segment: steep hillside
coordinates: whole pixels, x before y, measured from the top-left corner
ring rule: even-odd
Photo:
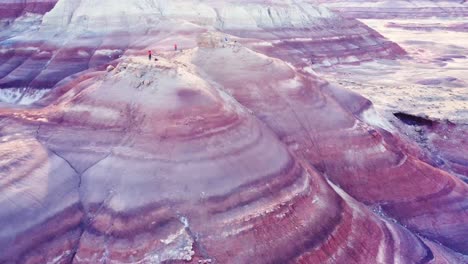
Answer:
[[[325,84],[309,74],[299,72],[286,63],[239,46],[224,48],[207,46],[176,53],[163,53],[157,63],[143,58],[125,58],[113,69],[80,75],[55,90],[42,101],[45,107],[38,109],[1,109],[1,139],[2,167],[0,224],[5,227],[0,233],[0,261],[19,263],[258,263],[351,263],[415,263],[432,261],[436,263],[463,263],[467,258],[446,247],[466,253],[467,215],[461,208],[466,207],[468,187],[458,179],[421,161],[386,123],[379,121],[366,99]]]

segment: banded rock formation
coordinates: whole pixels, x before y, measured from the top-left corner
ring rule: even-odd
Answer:
[[[53,8],[57,1],[58,0],[5,0],[0,3],[0,20],[9,19],[15,19],[27,13],[40,14],[44,14],[49,11]]]
[[[149,47],[158,51],[170,49],[176,41],[182,49],[196,47],[196,40],[199,33],[215,29],[231,41],[237,40],[255,49],[283,59],[287,59],[296,65],[307,65],[311,64],[328,66],[339,63],[355,63],[376,58],[394,58],[404,54],[403,50],[363,24],[353,19],[345,19],[324,8],[315,6],[307,2],[297,2],[272,1],[267,3],[238,1],[207,1],[196,5],[191,1],[131,1],[116,5],[114,1],[100,1],[99,6],[93,1],[63,1],[58,2],[54,8],[43,17],[37,31],[28,31],[23,35],[15,31],[10,33],[17,35],[12,39],[7,35],[0,43],[0,88],[9,89],[30,89],[22,93],[31,93],[31,89],[49,89],[65,78],[76,73],[104,65],[126,53],[133,54]],[[19,96],[10,100],[18,103]]]
[[[420,233],[463,251],[467,249],[466,230],[467,212],[457,207],[436,205],[454,202],[464,207],[468,201],[466,197],[467,187],[462,181],[417,159],[417,154],[406,153],[408,148],[402,140],[387,131],[392,131],[391,126],[378,118],[368,101],[338,88],[312,82],[306,78],[292,71],[285,71],[284,75],[278,76],[282,82],[271,84],[265,83],[276,69],[269,59],[252,59],[247,50],[240,55],[232,53],[230,58],[224,52],[218,53],[210,51],[194,59],[197,65],[229,91],[236,100],[250,109],[284,141],[355,198],[367,204],[381,207],[387,214]],[[457,219],[461,222],[453,221],[448,226],[446,222],[439,226],[429,219],[432,213],[437,218],[444,214],[447,219]],[[230,67],[211,67],[219,64],[219,59],[239,61]],[[309,87],[320,87],[320,92]],[[240,79],[235,76],[253,76]],[[455,242],[453,235],[460,236]],[[375,126],[370,128],[366,123]],[[387,189],[383,186],[394,186]]]
[[[242,48],[237,51],[240,59],[237,63],[229,58],[236,50],[229,48],[189,50],[177,56],[169,55],[155,64],[144,59],[126,59],[112,71],[84,74],[49,95],[47,106],[39,109],[5,109],[1,110],[2,156],[2,206],[0,221],[4,227],[0,240],[3,249],[0,261],[16,263],[209,263],[288,263],[371,263],[412,262],[461,263],[466,260],[462,255],[416,235],[387,216],[372,211],[346,193],[355,191],[338,173],[330,176],[335,183],[328,182],[324,176],[345,167],[323,160],[331,155],[310,138],[326,134],[338,141],[337,146],[349,140],[362,155],[362,160],[354,160],[354,165],[361,164],[380,143],[396,149],[376,132],[379,143],[367,134],[367,125],[342,107],[316,79],[297,72],[285,63]],[[448,237],[449,230],[462,234],[453,218],[467,219],[462,211],[452,212],[436,205],[459,206],[455,192],[466,192],[466,188],[457,179],[431,168],[438,177],[446,177],[456,186],[439,196],[436,189],[427,207],[447,216],[454,225],[445,226],[430,214],[423,214],[419,221],[407,213],[408,206],[421,206],[413,197],[405,206],[395,201],[411,199],[398,185],[387,181],[388,193],[375,184],[383,180],[393,161],[391,152],[385,150],[378,158],[384,174],[365,184],[367,191],[357,199],[382,191],[389,196],[392,189],[389,215],[402,215],[404,220],[413,221],[417,228],[437,229],[443,233],[434,239],[446,238],[461,244],[464,238]],[[237,73],[223,84],[214,69],[203,64],[222,55],[231,62],[225,69]],[[232,87],[234,76],[243,76],[245,90]],[[329,168],[325,175],[314,169],[318,161]],[[305,124],[308,115],[316,115],[313,128]],[[253,78],[263,83],[265,88],[253,89]],[[306,101],[309,107],[307,112],[297,111]],[[320,119],[320,113],[327,113],[329,122]],[[283,110],[282,115],[271,111],[272,107]],[[408,189],[417,187],[408,179]],[[242,75],[242,70],[249,71],[255,75]],[[295,99],[298,106],[286,105]],[[429,221],[434,225],[428,228],[423,224]],[[302,123],[293,134],[295,123]],[[400,172],[397,176],[402,179],[408,177]],[[41,216],[24,220],[29,215]],[[260,69],[270,77],[266,80]]]
[[[205,1],[195,9],[189,1],[130,1],[125,5],[82,0],[78,1],[59,1],[52,11],[43,17],[40,29],[0,42],[0,86],[4,88],[25,87],[25,91],[13,101],[20,103],[38,89],[52,89],[43,99],[28,107],[11,106],[0,108],[0,225],[0,263],[467,263],[468,243],[467,184],[420,155],[418,147],[409,143],[389,124],[375,113],[370,102],[360,96],[328,84],[303,67],[309,65],[310,49],[337,63],[343,58],[356,55],[356,61],[378,57],[393,57],[404,53],[400,48],[355,20],[342,18],[305,1],[281,1],[255,2],[248,5],[244,1]],[[157,62],[146,59],[146,49],[156,50]],[[179,52],[167,51],[175,42],[184,50]],[[240,25],[233,23],[240,18],[247,23]],[[376,47],[372,52],[362,51],[366,47]],[[222,7],[237,11],[228,14]]]
[[[400,0],[396,1],[384,0],[314,0],[314,2],[322,4],[334,10],[338,11],[346,17],[361,18],[374,18],[378,19],[383,18],[420,18],[441,17],[445,18],[454,17],[468,17],[468,3],[463,0],[439,0],[435,1],[425,0]]]

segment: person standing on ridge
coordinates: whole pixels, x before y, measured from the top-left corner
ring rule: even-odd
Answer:
[[[178,49],[177,44],[174,44],[174,50],[177,51]]]
[[[148,50],[148,55],[150,62],[152,58],[152,51],[150,50]]]

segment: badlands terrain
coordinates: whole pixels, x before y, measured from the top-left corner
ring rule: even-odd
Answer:
[[[0,227],[0,263],[400,263],[468,263],[468,146],[466,1],[356,1],[138,0],[1,0],[0,7]],[[158,61],[148,59],[147,50],[152,50]]]

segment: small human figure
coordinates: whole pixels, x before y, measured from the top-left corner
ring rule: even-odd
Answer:
[[[152,56],[152,51],[150,50],[148,50],[148,57],[151,62]]]
[[[174,50],[177,51],[178,49],[178,48],[177,44],[174,44]]]

